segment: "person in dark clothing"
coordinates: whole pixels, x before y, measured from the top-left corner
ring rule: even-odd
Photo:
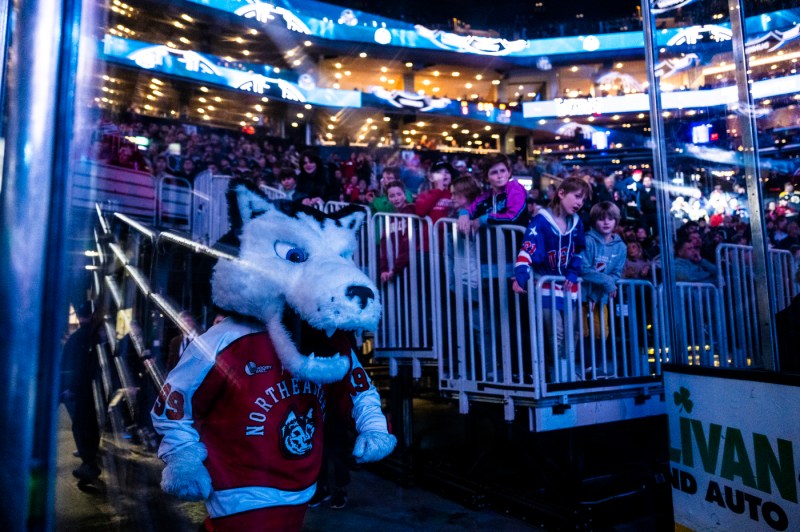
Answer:
[[[800,345],[800,328],[797,327],[800,322],[800,293],[793,298],[791,302],[787,307],[776,314],[776,327],[778,343],[778,348],[780,368],[781,372],[800,373],[800,358],[797,354],[797,346]],[[797,282],[800,282],[800,270],[797,271],[796,278]]]
[[[658,230],[657,217],[657,204],[656,191],[652,181],[652,177],[648,176],[644,176],[642,180],[642,185],[636,192],[636,198],[637,208],[641,216],[642,224],[649,234],[656,234]]]
[[[338,184],[331,182],[321,161],[317,156],[309,152],[304,152],[300,159],[300,172],[297,178],[297,190],[303,197],[307,197],[316,202],[338,201],[340,192]]]
[[[82,482],[90,482],[98,478],[101,472],[97,459],[100,439],[100,435],[93,394],[94,380],[99,372],[99,364],[94,348],[100,340],[98,324],[93,321],[93,306],[91,301],[86,301],[75,310],[80,326],[68,339],[63,350],[61,365],[61,388],[60,399],[64,404],[71,419],[73,437],[82,463],[72,474]]]

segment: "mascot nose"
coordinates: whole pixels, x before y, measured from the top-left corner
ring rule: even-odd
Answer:
[[[374,299],[375,296],[373,291],[369,288],[364,286],[356,285],[351,285],[347,287],[345,294],[349,299],[358,298],[361,309],[364,309],[367,305],[370,299]]]

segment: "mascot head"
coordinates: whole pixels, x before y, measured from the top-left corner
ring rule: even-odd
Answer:
[[[233,186],[231,196],[242,222],[238,258],[231,260],[220,260],[215,267],[212,280],[213,301],[223,309],[254,318],[265,323],[282,364],[297,378],[321,384],[341,380],[349,369],[349,358],[301,348],[301,334],[327,339],[344,331],[375,330],[381,311],[377,288],[354,263],[353,256],[356,246],[356,232],[364,221],[365,213],[355,208],[347,208],[328,215],[295,202],[272,202],[249,186],[241,183]],[[290,325],[299,319],[302,325],[298,327]],[[301,333],[290,334],[286,326]]]

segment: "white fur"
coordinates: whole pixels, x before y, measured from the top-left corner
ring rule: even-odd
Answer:
[[[381,311],[378,290],[365,274],[358,269],[352,259],[356,246],[355,234],[364,218],[363,213],[354,213],[338,222],[328,218],[322,223],[302,212],[295,218],[285,215],[241,186],[237,191],[238,202],[267,211],[262,215],[245,222],[242,230],[240,252],[238,260],[220,260],[215,269],[212,281],[213,300],[222,308],[257,318],[267,325],[281,361],[293,375],[319,383],[341,380],[349,367],[346,357],[309,359],[298,352],[280,322],[285,304],[290,306],[304,320],[318,330],[374,330],[377,326]],[[282,242],[303,250],[308,258],[305,262],[293,263],[275,252],[275,242]],[[375,297],[362,309],[358,298],[348,298],[344,292],[351,284],[371,289]],[[249,198],[249,193],[258,199]]]

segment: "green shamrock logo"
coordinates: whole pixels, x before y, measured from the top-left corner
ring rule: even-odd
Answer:
[[[693,406],[693,402],[689,399],[690,395],[690,391],[686,388],[682,386],[678,392],[674,392],[674,404],[680,407],[679,412],[684,410],[684,408],[687,413],[691,413]]]

